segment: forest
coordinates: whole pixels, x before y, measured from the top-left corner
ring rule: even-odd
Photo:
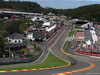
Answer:
[[[10,0],[8,1],[0,0],[0,6],[1,10],[2,8],[11,9],[12,9],[16,11],[31,12],[43,13],[46,14],[50,12],[57,14],[61,14],[66,16],[69,17],[74,18],[78,18],[84,20],[84,19],[95,22],[100,22],[100,18],[99,20],[100,14],[100,4],[96,4],[92,5],[82,6],[78,8],[72,9],[57,9],[49,7],[48,8],[44,8],[40,6],[40,5],[35,2],[24,1],[16,0]]]

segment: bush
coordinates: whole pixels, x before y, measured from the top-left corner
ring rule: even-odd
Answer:
[[[77,29],[81,29],[81,27],[77,26],[74,27]]]
[[[69,37],[73,36],[73,35],[75,31],[70,31],[70,32],[68,36]]]
[[[33,44],[34,48],[36,48],[37,44],[34,42]]]
[[[42,50],[41,49],[38,45],[34,50],[36,51],[34,52],[38,52]]]

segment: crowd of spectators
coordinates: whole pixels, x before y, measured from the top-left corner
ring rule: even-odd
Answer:
[[[75,41],[73,41],[72,44],[71,48],[74,50],[78,50],[87,52],[100,53],[100,47],[98,43],[91,45],[86,45],[85,42]]]
[[[92,38],[90,31],[91,30],[85,30],[85,41],[73,41],[72,44],[71,49],[75,50],[79,50],[82,51],[87,52],[100,53],[100,46],[98,42],[97,41],[94,45]],[[89,41],[89,39],[91,43],[89,44],[88,45],[86,41]]]
[[[92,37],[90,31],[91,30],[85,30],[85,41],[89,41],[88,40],[92,41]]]

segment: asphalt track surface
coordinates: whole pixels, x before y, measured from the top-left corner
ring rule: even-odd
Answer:
[[[70,28],[64,27],[64,29],[62,29],[62,31],[55,37],[57,38],[55,38],[50,42],[48,41],[50,41],[49,39],[46,43],[42,44],[46,46],[42,47],[44,48],[44,52],[39,59],[34,62],[33,62],[29,64],[34,64],[42,62],[44,59],[45,61],[45,59],[49,52],[50,53],[51,53],[66,61],[67,61],[71,62],[71,66],[69,66],[61,68],[54,69],[40,70],[33,71],[17,72],[1,73],[0,74],[1,75],[22,75],[20,74],[25,75],[51,75],[59,73],[67,72],[76,70],[85,68],[90,66],[89,62],[90,63],[91,62],[95,64],[96,66],[97,67],[88,70],[76,73],[71,74],[74,75],[92,75],[90,74],[95,75],[100,75],[100,65],[99,67],[100,63],[100,60],[98,59],[86,57],[73,55],[67,55],[63,53],[62,53],[60,49],[61,49],[63,44],[65,41],[66,37],[67,37],[70,30]],[[16,66],[21,65],[19,66],[30,65],[28,64],[17,64],[19,65],[14,65]],[[52,45],[54,46],[52,48],[51,46],[48,50],[48,46],[49,46]],[[62,35],[61,37],[59,36]],[[10,67],[13,65],[9,66]],[[1,65],[0,68],[2,67]],[[6,65],[5,67],[7,67]]]

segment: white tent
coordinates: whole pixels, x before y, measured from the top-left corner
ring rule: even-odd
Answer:
[[[93,43],[96,44],[94,43],[98,42],[98,38],[94,30],[90,30],[91,36],[92,34]]]
[[[89,40],[87,41],[86,42],[87,45],[91,45],[91,41]]]
[[[57,25],[55,23],[55,25],[47,29],[46,31],[50,32],[51,30],[55,29]]]
[[[50,22],[44,22],[43,25],[43,27],[48,26],[50,26]]]
[[[36,15],[35,17],[30,20],[35,21],[37,20],[37,19]]]

